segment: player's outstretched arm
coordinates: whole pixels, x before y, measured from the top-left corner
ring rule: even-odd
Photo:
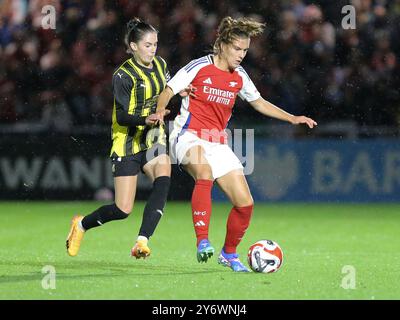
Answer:
[[[306,124],[310,129],[317,125],[317,122],[310,118],[303,116],[295,116],[289,113],[260,97],[256,100],[250,102],[251,106],[260,113],[270,117],[289,122],[293,124]]]

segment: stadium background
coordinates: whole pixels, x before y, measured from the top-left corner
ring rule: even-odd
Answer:
[[[127,57],[123,41],[124,24],[133,16],[140,16],[160,29],[158,53],[168,61],[172,74],[189,61],[210,51],[218,21],[225,15],[247,15],[267,23],[266,33],[252,42],[250,51],[243,64],[264,97],[293,114],[305,114],[317,120],[319,127],[313,130],[292,126],[258,115],[248,104],[238,101],[229,127],[255,130],[255,174],[248,177],[257,201],[303,200],[400,201],[400,154],[398,142],[400,111],[400,45],[396,40],[400,30],[400,1],[353,1],[357,16],[355,29],[342,29],[342,21],[346,15],[341,9],[348,1],[178,1],[7,1],[1,3],[0,54],[0,85],[1,99],[0,120],[2,153],[0,164],[1,198],[44,199],[89,199],[111,195],[103,188],[113,189],[108,160],[109,139],[112,98],[110,80],[114,69]],[[174,168],[174,179],[170,199],[188,199],[191,180]],[[46,3],[56,7],[56,29],[42,29],[42,8]],[[142,178],[138,198],[143,200],[151,184]],[[173,119],[179,108],[179,97],[171,105],[173,112],[169,119]],[[224,199],[217,192],[215,199]]]
[[[320,298],[359,299],[399,298],[397,265],[398,237],[398,203],[400,199],[400,146],[399,142],[400,98],[400,0],[310,1],[306,0],[258,1],[127,1],[2,0],[0,4],[0,220],[1,227],[0,270],[1,298],[75,298],[94,299],[98,298],[259,299],[316,299]],[[292,113],[312,116],[320,125],[311,131],[302,126],[292,126],[261,116],[238,99],[230,124],[230,128],[255,129],[254,171],[248,178],[256,203],[254,218],[239,251],[243,257],[249,245],[258,239],[269,237],[282,245],[286,256],[283,270],[266,279],[237,277],[215,265],[199,266],[195,260],[190,212],[191,180],[174,166],[168,214],[161,222],[152,243],[155,249],[153,260],[132,262],[127,255],[133,238],[132,229],[140,224],[136,215],[130,224],[113,224],[90,234],[80,257],[73,261],[64,253],[63,242],[72,213],[90,213],[100,202],[80,202],[76,200],[99,200],[106,203],[112,199],[112,179],[109,160],[111,107],[112,103],[111,78],[114,69],[127,57],[123,43],[125,22],[136,15],[160,29],[158,54],[167,59],[172,75],[187,62],[208,52],[215,38],[215,29],[221,18],[227,16],[249,16],[267,23],[266,33],[253,41],[243,64],[264,98]],[[213,204],[212,232],[216,243],[222,244],[228,203]],[[43,290],[40,286],[44,265],[54,265],[59,273],[56,291]],[[344,265],[354,265],[360,277],[355,291],[340,288]],[[341,9],[349,3],[356,8],[356,29],[343,30]],[[44,4],[56,7],[56,30],[41,28]],[[174,238],[182,247],[175,257],[165,256],[172,230]],[[137,198],[144,201],[150,187],[149,181],[141,177]],[[171,120],[178,111],[181,98],[175,97],[171,104]],[[145,203],[138,201],[134,211],[140,213]],[[216,190],[214,200],[225,200]],[[342,204],[368,201],[368,205]],[[74,200],[70,202],[53,202],[47,200]]]

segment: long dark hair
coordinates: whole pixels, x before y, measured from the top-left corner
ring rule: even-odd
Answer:
[[[136,17],[132,19],[127,23],[127,31],[125,37],[125,43],[127,47],[127,53],[133,54],[133,52],[130,46],[131,41],[136,43],[141,40],[144,35],[148,32],[153,32],[158,33],[158,30],[151,25],[140,20],[140,19]]]

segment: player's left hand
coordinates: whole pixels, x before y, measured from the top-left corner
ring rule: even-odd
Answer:
[[[308,125],[309,128],[314,128],[312,127],[317,126],[317,122],[310,118],[303,116],[294,116],[293,121],[292,119],[292,124],[304,124]]]
[[[187,97],[188,95],[195,98],[197,97],[195,93],[197,90],[197,88],[190,84],[185,88],[185,89],[179,92],[179,95],[182,97]]]

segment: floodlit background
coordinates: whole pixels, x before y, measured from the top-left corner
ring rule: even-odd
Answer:
[[[302,126],[292,126],[260,115],[245,103],[238,99],[229,128],[237,128],[254,130],[256,148],[248,154],[256,175],[248,175],[255,199],[265,201],[400,201],[400,154],[398,145],[400,105],[400,45],[397,40],[400,30],[400,1],[224,1],[50,1],[2,0],[0,7],[0,90],[1,94],[0,127],[3,151],[0,163],[0,179],[3,190],[1,198],[46,199],[92,199],[99,190],[102,197],[113,187],[108,158],[110,125],[112,108],[111,77],[114,70],[127,58],[123,41],[124,27],[130,18],[137,16],[160,29],[158,54],[166,59],[173,74],[191,60],[211,52],[218,22],[225,16],[247,16],[267,23],[267,28],[263,35],[252,40],[251,48],[243,64],[264,98],[294,114],[312,116],[320,125],[312,131]],[[179,185],[191,183],[190,179],[178,172],[171,194],[171,199],[186,199],[190,194]],[[180,102],[177,96],[171,104],[171,121],[178,111]],[[41,9],[50,4],[55,12],[54,22],[48,19],[49,11]],[[141,178],[140,189],[148,192],[149,182]],[[43,24],[54,23],[55,29],[44,29]],[[139,192],[139,198],[145,199],[146,193]],[[354,11],[345,9],[350,3]]]
[[[101,298],[160,299],[399,299],[398,239],[400,188],[400,147],[399,138],[400,108],[400,0],[309,1],[305,0],[259,1],[135,1],[1,0],[0,5],[0,276],[0,298],[25,299]],[[236,275],[216,264],[216,259],[207,265],[199,265],[195,259],[194,233],[191,225],[190,200],[193,181],[174,165],[171,189],[165,215],[151,241],[154,254],[149,261],[131,261],[129,251],[139,226],[141,213],[151,185],[144,175],[140,177],[136,206],[128,223],[116,222],[87,234],[79,256],[73,260],[65,254],[64,243],[72,214],[87,214],[113,199],[113,183],[109,158],[112,103],[111,78],[113,72],[127,57],[123,41],[126,23],[135,16],[152,24],[160,31],[158,52],[167,62],[172,75],[191,60],[210,53],[219,21],[227,15],[234,17],[247,16],[266,23],[265,34],[253,40],[243,66],[264,98],[293,114],[310,116],[319,123],[312,131],[304,126],[293,126],[259,115],[245,102],[237,100],[229,128],[243,130],[243,161],[250,171],[247,177],[256,204],[252,223],[240,247],[240,254],[244,260],[248,247],[258,239],[271,238],[282,246],[286,258],[281,271],[273,275]],[[229,206],[223,194],[215,189],[210,234],[217,250],[222,246]],[[42,283],[49,266],[55,269],[56,289]],[[179,109],[180,98],[175,96],[170,105],[172,121]],[[52,11],[42,10],[47,4],[55,11],[54,21],[46,19]],[[245,140],[246,130],[250,130],[254,140]],[[44,23],[54,22],[54,28],[43,29]],[[349,4],[353,10],[341,10]]]

